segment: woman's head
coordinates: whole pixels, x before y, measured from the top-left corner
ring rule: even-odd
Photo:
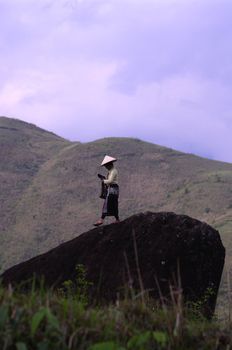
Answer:
[[[107,170],[109,170],[113,168],[114,166],[113,162],[108,162],[110,163],[107,163],[104,165]]]

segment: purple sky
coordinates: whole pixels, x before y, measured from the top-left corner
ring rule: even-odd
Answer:
[[[232,0],[226,0],[0,0],[0,115],[18,118],[38,125],[71,140],[87,141],[110,136],[122,136],[135,137],[172,148],[216,159],[232,162]]]

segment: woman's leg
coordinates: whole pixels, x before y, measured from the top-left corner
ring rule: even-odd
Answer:
[[[120,222],[118,211],[118,199],[116,203],[115,214],[114,215],[116,220],[114,221],[116,222]]]
[[[103,212],[102,215],[100,219],[94,224],[94,226],[98,226],[102,225],[106,216],[105,212],[104,214]]]

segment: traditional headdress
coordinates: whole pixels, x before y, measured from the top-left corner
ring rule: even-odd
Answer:
[[[106,154],[101,164],[101,166],[104,166],[105,164],[117,161],[117,159],[107,155]]]

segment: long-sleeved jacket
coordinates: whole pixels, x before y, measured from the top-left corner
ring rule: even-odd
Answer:
[[[109,170],[107,177],[107,179],[103,180],[106,185],[114,184],[118,184],[118,173],[117,169],[113,167],[111,170]]]

